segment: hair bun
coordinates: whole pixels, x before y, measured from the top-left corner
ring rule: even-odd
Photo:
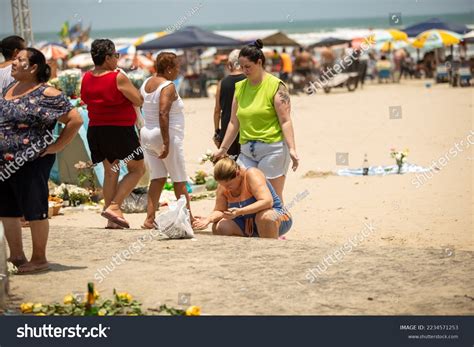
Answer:
[[[262,49],[263,47],[263,41],[260,39],[256,39],[258,40],[254,41],[253,46],[254,46],[259,49]]]

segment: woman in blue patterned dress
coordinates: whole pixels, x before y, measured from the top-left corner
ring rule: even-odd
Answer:
[[[51,71],[42,52],[32,48],[27,48],[19,53],[12,64],[12,76],[16,81],[10,84],[3,92],[3,98],[0,98],[0,220],[3,224],[10,251],[10,261],[17,266],[19,274],[33,273],[49,269],[46,254],[46,248],[49,230],[48,215],[48,181],[50,172],[55,160],[55,154],[61,151],[74,137],[82,124],[82,118],[61,92],[45,84],[49,79]],[[33,248],[31,259],[28,261],[23,250],[20,219],[23,215],[30,224]],[[53,131],[57,121],[66,124],[58,139],[54,140]]]

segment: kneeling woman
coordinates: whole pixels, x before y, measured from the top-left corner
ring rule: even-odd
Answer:
[[[288,211],[284,208],[282,203],[272,186],[265,177],[262,171],[256,168],[243,169],[236,162],[228,157],[218,161],[214,169],[214,176],[219,184],[214,211],[208,217],[202,218],[197,217],[192,226],[196,229],[203,229],[213,222],[213,233],[217,235],[271,238],[277,238],[288,232],[292,225],[292,218]]]

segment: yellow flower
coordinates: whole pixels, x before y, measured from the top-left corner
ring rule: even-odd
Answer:
[[[120,299],[127,302],[131,302],[132,301],[132,297],[129,293],[125,292],[122,292],[117,294],[119,298]]]
[[[41,312],[39,313],[37,313],[36,316],[46,316],[46,314]]]
[[[33,309],[41,309],[42,308],[42,304],[41,303],[37,303],[33,305]]]
[[[105,316],[107,314],[107,310],[103,308],[98,311],[98,316]]]
[[[24,313],[28,313],[32,312],[34,304],[30,302],[31,303],[22,303],[20,306],[21,312]]]
[[[73,303],[74,299],[75,298],[71,295],[66,295],[63,300],[64,304],[67,305]]]
[[[201,312],[201,310],[199,306],[190,306],[186,311],[186,316],[200,316]]]

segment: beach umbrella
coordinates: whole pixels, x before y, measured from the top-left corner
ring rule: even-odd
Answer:
[[[329,46],[333,46],[337,45],[346,44],[352,40],[350,40],[332,37],[328,37],[328,38],[322,40],[309,46],[309,48],[322,47]]]
[[[408,39],[408,35],[404,32],[399,30],[393,29],[390,29],[386,30],[376,30],[371,33],[371,35],[375,41],[376,43],[385,42],[401,41],[405,41]]]
[[[410,43],[408,40],[406,41],[397,41],[393,42],[389,41],[377,43],[375,46],[375,50],[384,52],[388,52],[392,50],[397,50],[402,48],[406,48]]]
[[[132,55],[133,54],[129,54],[121,57],[117,63],[118,67],[122,68],[129,69],[133,67],[144,69],[148,69],[154,66],[154,62],[150,59],[143,55],[138,54]]]
[[[66,58],[69,54],[70,52],[65,48],[60,45],[53,44],[50,44],[43,46],[40,50],[45,56],[47,60],[54,59],[52,60],[62,59]]]
[[[451,31],[459,34],[463,34],[469,32],[469,30],[467,26],[463,24],[452,23],[444,21],[438,18],[431,18],[426,21],[422,22],[406,27],[403,31],[410,37],[415,37],[424,32],[428,30],[437,29]]]
[[[94,64],[91,56],[90,53],[81,53],[69,59],[67,63],[68,67],[73,68],[86,68],[84,67],[94,66]]]
[[[120,55],[125,55],[132,54],[132,55],[136,53],[136,49],[135,45],[131,44],[132,45],[125,45],[117,46],[116,48],[116,52],[122,54]]]
[[[169,48],[182,48],[180,49],[188,48],[211,47],[241,46],[242,42],[237,40],[216,34],[212,32],[206,31],[197,27],[189,26],[180,30],[137,46],[137,50],[155,50]]]
[[[142,44],[156,39],[166,35],[168,33],[164,31],[160,31],[162,32],[154,32],[148,33],[137,38],[133,43],[134,46],[137,46]]]
[[[463,41],[465,41],[467,43],[474,43],[474,30],[471,31],[463,36]]]
[[[443,30],[434,29],[436,30],[428,30],[419,34],[413,42],[412,45],[416,48],[432,49],[439,48],[447,46],[451,46],[457,44],[462,40],[462,36],[454,32]]]

